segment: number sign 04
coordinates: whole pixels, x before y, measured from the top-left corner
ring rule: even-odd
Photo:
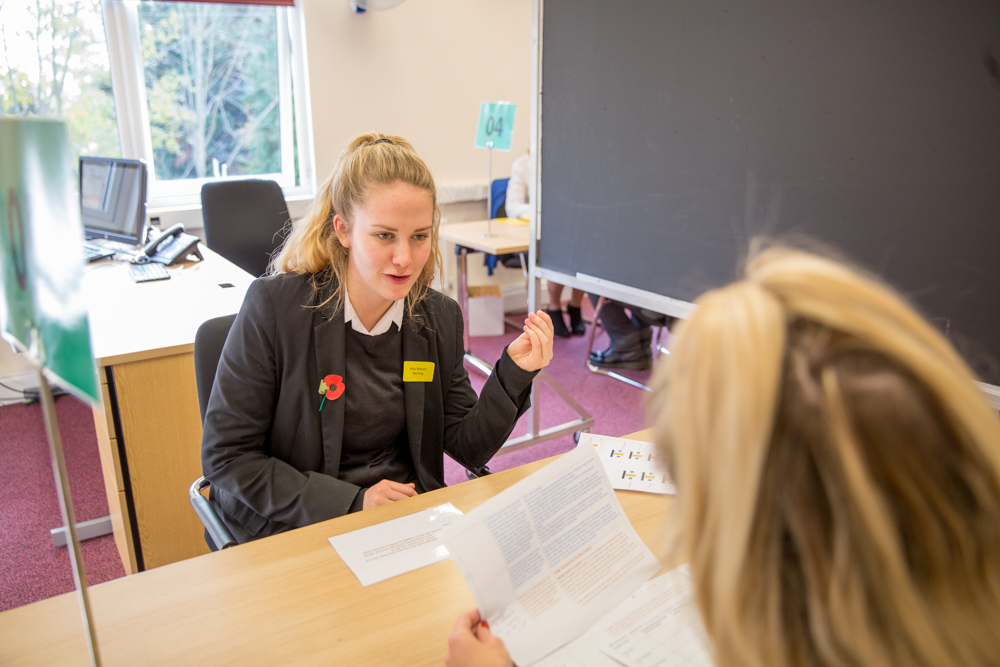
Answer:
[[[490,148],[506,151],[511,150],[511,145],[516,107],[516,104],[507,102],[483,102],[481,106],[475,148]]]

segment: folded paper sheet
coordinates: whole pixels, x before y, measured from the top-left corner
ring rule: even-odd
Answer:
[[[448,558],[449,552],[439,540],[439,532],[463,513],[448,502],[427,510],[329,538],[329,542],[359,580],[363,587]]]
[[[636,533],[621,508],[592,448],[576,448],[556,461],[489,500],[442,531],[441,538],[465,578],[492,632],[503,639],[515,663],[527,667],[581,634],[617,604],[624,600],[661,568],[658,562]]]

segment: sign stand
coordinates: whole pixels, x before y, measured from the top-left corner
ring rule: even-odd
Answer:
[[[486,143],[488,157],[487,174],[487,232],[482,235],[485,238],[497,236],[492,231],[492,153],[494,142],[491,140]]]
[[[0,119],[0,199],[0,285],[0,337],[23,349],[38,369],[39,385],[57,495],[68,540],[68,549],[91,665],[99,667],[100,659],[61,439],[48,377],[81,399],[96,404],[100,401],[85,309],[80,292],[84,261],[81,245],[69,241],[82,238],[80,207],[71,176],[71,158],[65,123],[56,119],[5,117]]]
[[[92,620],[87,583],[76,525],[63,449],[57,421],[51,389],[43,372],[38,370],[39,385],[45,424],[49,442],[56,489],[63,519],[69,538],[67,545],[88,648],[93,667],[99,667],[100,661],[97,640]]]

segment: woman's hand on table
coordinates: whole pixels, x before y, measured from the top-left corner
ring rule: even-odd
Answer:
[[[459,616],[448,638],[448,651],[444,660],[447,667],[512,667],[511,659],[502,641],[491,633],[487,624],[481,618],[478,610],[472,610]]]
[[[519,337],[508,346],[507,351],[512,360],[523,370],[531,372],[539,370],[549,364],[553,354],[553,323],[548,315],[542,310],[529,314],[525,322],[524,331]]]
[[[414,483],[403,484],[384,479],[379,482],[365,491],[362,510],[366,510],[417,495]]]

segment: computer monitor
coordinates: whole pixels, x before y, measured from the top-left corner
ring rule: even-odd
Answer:
[[[146,195],[146,164],[141,160],[95,157],[81,157],[79,165],[81,214],[86,239],[102,238],[132,245],[142,245],[145,237]]]

